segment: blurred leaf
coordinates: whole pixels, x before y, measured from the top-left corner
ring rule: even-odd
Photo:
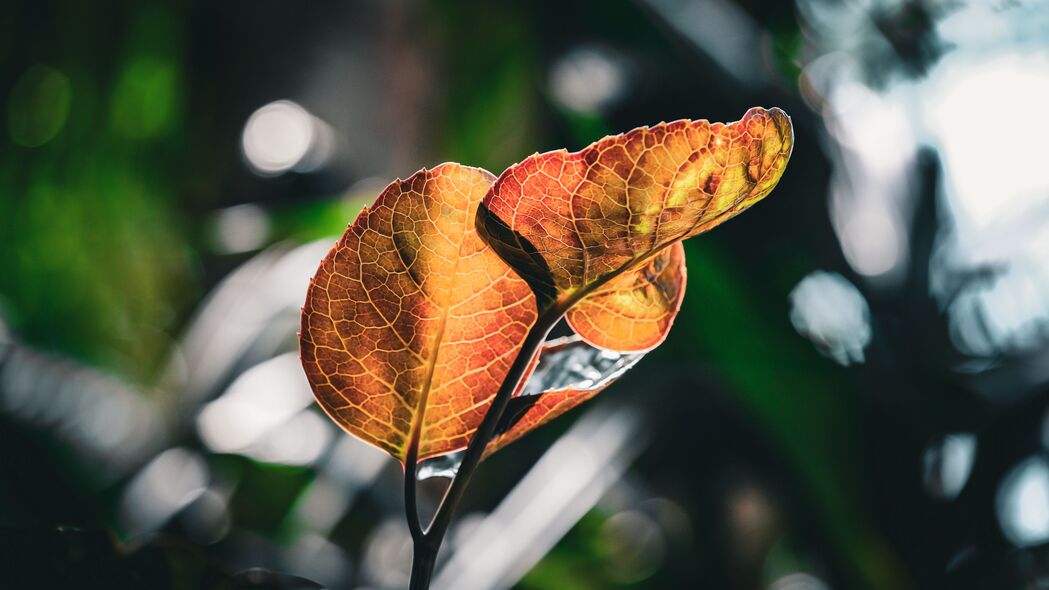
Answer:
[[[34,65],[24,72],[14,85],[8,105],[8,124],[12,139],[15,144],[26,147],[35,147],[45,144],[61,131],[67,120],[72,96],[68,77],[60,71],[44,65]]]
[[[851,414],[852,402],[843,383],[829,375],[814,353],[801,345],[785,320],[777,321],[753,303],[731,268],[730,262],[707,243],[690,242],[685,246],[693,269],[690,278],[690,298],[705,304],[692,309],[687,306],[683,322],[699,347],[694,356],[707,358],[731,385],[807,483],[815,508],[835,548],[840,551],[859,579],[854,580],[858,587],[883,588],[908,588],[900,564],[866,517],[859,500],[863,497],[863,480],[855,459],[860,453],[853,445],[855,416]]]
[[[176,112],[179,82],[177,69],[172,62],[152,56],[142,56],[134,59],[123,71],[118,81],[112,104],[112,121],[117,131],[130,139],[143,139],[155,137],[168,131],[173,123]]]
[[[299,576],[272,571],[262,568],[255,567],[235,574],[220,585],[220,590],[243,590],[247,589],[266,590],[312,590],[316,589],[323,590],[324,586],[312,580]]]
[[[615,584],[607,574],[607,564],[602,553],[599,530],[608,517],[598,508],[587,513],[558,544],[557,548],[546,556],[521,579],[518,586],[526,590],[606,590]]]
[[[150,383],[167,355],[191,277],[192,257],[171,198],[178,192],[178,180],[185,177],[179,150],[181,111],[173,106],[163,113],[164,140],[144,146],[113,128],[112,110],[126,88],[121,73],[138,69],[134,64],[162,62],[169,73],[161,88],[146,93],[154,97],[136,107],[147,118],[159,116],[159,105],[172,103],[182,91],[179,69],[181,19],[177,7],[143,7],[123,13],[118,25],[104,9],[85,9],[76,3],[61,3],[46,9],[56,11],[34,25],[15,28],[14,47],[36,47],[45,39],[62,40],[49,46],[49,66],[31,66],[20,75],[33,80],[29,113],[13,100],[8,103],[9,115],[19,120],[20,129],[10,131],[39,146],[29,150],[12,143],[0,143],[0,179],[9,198],[0,199],[0,219],[18,221],[0,225],[0,268],[0,295],[4,300],[4,319],[23,342],[63,353],[97,366],[117,371],[134,381]],[[116,57],[89,45],[99,35],[110,36],[106,51],[116,50]]]
[[[340,234],[346,229],[348,219],[355,219],[362,209],[365,203],[372,200],[374,193],[367,195],[353,193],[341,198],[310,201],[277,211],[274,218],[276,236],[288,237],[304,243]]]
[[[447,52],[442,61],[450,65],[443,74],[446,83],[444,139],[440,148],[440,159],[471,163],[492,170],[501,170],[528,154],[536,144],[539,125],[536,105],[539,95],[536,89],[537,67],[535,40],[528,29],[536,8],[526,3],[469,3],[438,1],[427,8],[431,21],[444,34],[440,44]]]

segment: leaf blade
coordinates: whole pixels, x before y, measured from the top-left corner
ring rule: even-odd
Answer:
[[[659,251],[637,269],[617,276],[596,289],[570,308],[566,315],[567,322],[584,340],[595,347],[623,352],[636,352],[654,349],[665,340],[681,307],[686,287],[686,274],[684,250],[680,241]]]
[[[631,352],[623,353],[591,347],[579,334],[546,342],[537,357],[536,368],[520,391],[512,400],[493,438],[485,450],[486,457],[535,429],[549,422],[595,397],[639,362],[647,352]]]
[[[311,283],[303,310],[300,343],[303,364],[319,404],[332,419],[350,433],[404,461],[411,444],[418,445],[419,460],[465,448],[536,318],[534,298],[527,286],[478,236],[473,225],[478,205],[494,179],[488,171],[446,163],[390,184],[371,207],[366,208],[324,259]]]
[[[793,144],[791,121],[781,109],[751,108],[740,121],[729,124],[682,120],[632,130],[620,135],[606,137],[577,152],[558,151],[535,155],[504,171],[484,199],[477,224],[483,236],[533,288],[542,309],[555,306],[566,311],[595,290],[671,244],[711,229],[762,199],[773,189],[785,169]]]

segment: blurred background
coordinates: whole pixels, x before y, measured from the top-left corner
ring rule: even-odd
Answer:
[[[345,225],[393,179],[449,159],[498,171],[535,151],[582,147],[608,133],[679,118],[738,119],[750,105],[780,106],[793,116],[797,146],[774,195],[746,216],[686,244],[690,279],[683,310],[668,341],[598,399],[493,456],[477,473],[441,556],[434,589],[767,588],[785,590],[1049,587],[1049,121],[1049,3],[1037,0],[668,0],[490,3],[355,0],[341,2],[16,0],[0,6],[0,585],[7,587],[395,589],[406,586],[411,547],[403,514],[399,464],[336,429],[315,407],[297,359],[296,332],[307,279]],[[431,503],[449,474],[437,461],[420,473]]]

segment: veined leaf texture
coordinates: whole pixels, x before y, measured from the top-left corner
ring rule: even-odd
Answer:
[[[324,259],[309,286],[300,332],[302,362],[319,404],[343,429],[405,461],[413,444],[421,460],[466,448],[538,318],[565,317],[578,336],[544,345],[530,367],[538,377],[571,367],[583,376],[588,362],[598,377],[553,381],[537,393],[520,386],[487,454],[596,395],[666,337],[683,300],[686,272],[681,241],[722,223],[767,195],[783,174],[793,143],[790,119],[779,109],[753,108],[738,122],[675,121],[604,138],[577,152],[557,151],[533,156],[507,169],[498,179],[484,170],[448,163],[393,182],[358,217]]]

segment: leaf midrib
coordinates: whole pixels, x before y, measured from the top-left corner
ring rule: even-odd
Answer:
[[[443,311],[434,342],[432,357],[428,359],[427,371],[420,393],[406,451],[406,457],[414,455],[418,458],[421,442],[421,432],[425,417],[428,400],[436,367],[436,361],[440,351],[452,306],[449,302],[454,288],[460,262],[462,258],[463,246],[467,239],[470,207],[466,207],[466,217],[463,221],[463,230],[460,238],[445,297],[442,299]]]

